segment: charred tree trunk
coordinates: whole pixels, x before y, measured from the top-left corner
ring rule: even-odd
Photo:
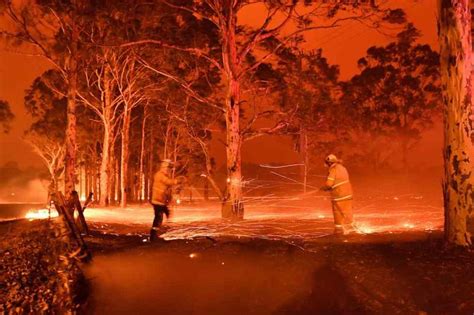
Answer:
[[[121,176],[120,183],[121,199],[120,205],[123,209],[127,204],[128,182],[128,172],[129,150],[129,139],[130,127],[131,111],[126,104],[125,107],[123,117],[122,135],[121,156],[121,165],[120,172]]]
[[[473,166],[474,150],[472,141],[473,133],[472,118],[473,120],[471,73],[472,65],[471,26],[471,14],[469,8],[469,0],[438,0],[439,17],[438,24],[438,33],[440,45],[440,52],[441,74],[443,89],[444,113],[444,164],[445,168],[443,184],[445,216],[445,237],[447,242],[458,245],[467,246],[471,244],[472,229],[474,221],[474,181]]]

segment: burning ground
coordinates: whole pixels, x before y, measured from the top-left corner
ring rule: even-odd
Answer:
[[[93,232],[86,240],[94,255],[92,262],[82,266],[89,283],[89,298],[83,306],[84,313],[104,314],[388,314],[471,314],[474,309],[474,256],[472,252],[445,248],[442,239],[442,206],[437,194],[424,191],[422,185],[415,189],[407,186],[405,191],[378,187],[367,193],[359,190],[355,212],[359,232],[339,238],[332,235],[333,226],[329,202],[324,195],[316,193],[266,196],[246,199],[246,219],[238,222],[227,222],[219,219],[220,211],[218,202],[189,201],[185,199],[173,210],[173,215],[162,230],[164,241],[153,245],[148,242],[148,234],[153,213],[148,205],[139,205],[126,208],[89,208],[85,213]]]
[[[166,223],[163,236],[166,240],[183,239],[192,239],[198,237],[240,237],[276,240],[300,240],[307,241],[333,234],[333,220],[329,196],[317,191],[311,191],[305,194],[297,192],[290,186],[278,181],[279,186],[285,189],[256,197],[245,197],[245,220],[236,222],[226,222],[221,220],[220,204],[216,201],[190,200],[183,196],[179,204],[172,207],[172,215]],[[411,180],[403,184],[386,183],[385,185],[370,183],[356,183],[357,191],[354,208],[354,213],[358,234],[387,233],[425,231],[429,232],[443,229],[443,214],[441,193],[436,190],[437,184],[420,182],[415,186],[416,181]],[[150,205],[146,203],[125,208],[111,207],[105,208],[95,207],[89,208],[84,212],[87,220],[99,223],[103,230],[108,231],[108,225],[117,223],[127,225],[129,229],[124,233],[134,233],[142,230],[144,238],[153,218],[153,212]],[[47,210],[40,212],[34,211],[28,214],[29,217],[47,217]]]

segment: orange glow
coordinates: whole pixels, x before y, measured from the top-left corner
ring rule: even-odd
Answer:
[[[16,117],[12,130],[9,134],[0,133],[0,145],[3,151],[0,155],[0,164],[13,160],[17,161],[22,165],[42,165],[40,158],[33,154],[31,147],[22,141],[18,141],[23,137],[25,129],[29,126],[30,120],[23,105],[24,101],[24,92],[36,77],[51,67],[46,59],[33,55],[34,50],[30,47],[24,47],[12,49],[8,47],[0,52],[1,67],[0,72],[0,94],[12,105],[12,110]],[[383,45],[394,40],[374,30],[369,29],[361,23],[344,23],[341,27],[334,29],[320,30],[307,33],[304,47],[308,49],[316,49],[321,48],[331,64],[340,64],[341,79],[347,79],[359,71],[357,60],[365,55],[367,48],[374,45]],[[262,137],[251,141],[243,147],[243,159],[247,161],[268,163],[276,161],[294,163],[296,156],[292,149],[291,141],[282,137],[269,139]],[[422,35],[420,42],[429,44],[437,50],[436,17],[436,7],[431,0],[419,0],[417,1],[391,1],[390,5],[394,7],[400,7],[406,11],[408,18],[421,31]],[[239,22],[245,25],[259,26],[266,17],[263,7],[259,8],[251,4],[239,17]],[[436,139],[440,139],[438,131],[427,139],[420,148],[413,148],[421,152],[439,152],[440,147]],[[212,148],[212,155],[217,157],[216,161],[221,164],[224,160],[224,153],[219,150]],[[22,50],[26,50],[25,54],[15,53]],[[437,159],[436,162],[441,163],[441,159]],[[218,142],[218,136],[214,141]],[[286,145],[276,145],[282,143]]]
[[[40,209],[36,210],[31,210],[26,213],[25,218],[31,220],[40,219],[44,219],[51,218],[59,216],[58,215],[57,211],[53,210],[52,209],[50,213],[48,209]]]
[[[207,202],[196,200],[191,204],[184,201],[172,208],[171,217],[163,223],[166,227],[166,232],[160,236],[165,240],[188,239],[203,237],[218,237],[227,236],[241,238],[259,238],[279,240],[312,240],[333,234],[334,229],[333,218],[330,202],[322,197],[314,195],[299,195],[280,197],[275,195],[256,198],[245,198],[246,219],[242,221],[222,221],[220,203],[216,200]],[[363,235],[379,233],[388,234],[406,232],[441,230],[443,225],[443,216],[442,205],[425,197],[421,198],[417,195],[411,196],[397,194],[399,200],[395,201],[393,196],[380,195],[376,198],[364,199],[360,195],[354,208],[354,216],[355,222],[354,233]],[[91,222],[100,222],[100,224],[122,224],[130,226],[131,231],[135,231],[140,234],[147,230],[153,219],[153,209],[148,205],[134,205],[123,209],[118,207],[100,208],[88,208],[85,212],[86,219]],[[196,253],[192,253],[191,258],[196,258]]]

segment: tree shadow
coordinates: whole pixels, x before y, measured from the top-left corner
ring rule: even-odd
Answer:
[[[300,295],[295,297],[277,310],[274,315],[284,315],[289,314],[293,315],[300,314],[304,315],[317,314],[331,315],[332,314],[369,314],[365,308],[355,297],[351,291],[344,278],[334,267],[329,264],[325,264],[315,271],[312,276],[312,284],[310,292],[306,295]]]

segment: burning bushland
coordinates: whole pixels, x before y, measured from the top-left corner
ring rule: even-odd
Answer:
[[[96,269],[104,281],[92,287],[100,314],[113,313],[292,314],[364,313],[393,314],[473,312],[473,254],[465,248],[450,252],[442,243],[472,248],[474,229],[474,107],[472,95],[472,0],[437,0],[438,45],[423,44],[421,34],[404,10],[385,1],[235,0],[8,1],[0,0],[0,38],[17,51],[42,58],[51,66],[33,80],[23,96],[26,113],[31,122],[23,136],[47,168],[49,204],[54,203],[59,219],[32,224],[0,225],[7,231],[1,240],[1,310],[8,313],[74,313],[81,303],[82,275],[77,261],[91,257],[87,241],[100,249],[102,244],[144,246],[150,257],[148,270],[138,249]],[[345,79],[335,56],[323,50],[323,41],[309,43],[308,31],[328,31],[353,21],[394,39],[382,45],[370,46],[357,62],[358,71]],[[420,149],[421,139],[443,120],[443,154],[438,154],[438,167],[443,161],[442,191],[431,206],[419,188],[426,179],[419,180],[404,194],[395,193],[401,182],[380,202],[378,194],[394,177],[381,172],[390,170],[419,178],[437,158]],[[85,217],[125,221],[124,233],[130,234],[133,221],[150,220],[133,238],[118,234],[108,238],[90,232]],[[0,100],[0,125],[7,133],[13,114],[7,102]],[[149,238],[143,236],[152,218],[131,204],[144,204],[151,201],[155,216]],[[438,232],[433,244],[430,234],[441,229],[441,208],[435,204],[444,198],[444,241]],[[265,169],[270,178],[259,177],[257,172],[245,172],[244,163]],[[416,230],[429,240],[409,243],[405,237]],[[354,182],[354,223],[352,177],[358,167],[363,179]],[[201,189],[203,202],[195,212],[193,199]],[[269,148],[290,150],[288,157],[272,154]],[[254,162],[246,153],[263,138],[268,145],[254,146]],[[173,207],[187,213],[172,223]],[[281,185],[283,180],[299,191],[296,197]],[[295,294],[308,279],[313,279],[305,293]],[[12,165],[4,169],[16,178],[21,176]],[[7,192],[6,201],[16,201],[16,190]],[[346,55],[358,51],[344,41]],[[125,306],[111,313],[106,303]],[[261,307],[258,298],[267,294],[269,303]],[[100,234],[111,228],[98,220]],[[100,208],[88,209],[93,195]],[[165,216],[170,218],[170,229],[161,226]],[[45,209],[29,216],[45,218]],[[308,264],[308,273],[301,275],[297,271]],[[318,167],[324,161],[327,169],[322,175]],[[198,265],[210,257],[218,257],[206,265]],[[185,217],[192,218],[190,225],[181,224]],[[368,186],[371,171],[377,179]],[[325,233],[334,227],[337,237]],[[350,244],[360,239],[361,247]],[[405,232],[391,238],[392,232]],[[370,190],[364,201],[363,190]],[[270,257],[259,257],[268,250]],[[273,288],[280,283],[281,293]],[[129,218],[119,218],[119,211]]]
[[[58,222],[54,220],[48,221],[42,220],[22,223],[3,223],[0,228],[0,312],[8,314],[26,314],[53,313],[60,314],[76,312],[83,301],[85,285],[85,280],[76,259],[69,256],[70,246],[62,239]]]

